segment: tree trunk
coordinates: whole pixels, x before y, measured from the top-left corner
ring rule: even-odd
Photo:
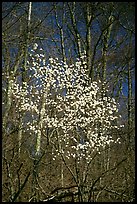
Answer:
[[[77,45],[78,53],[78,57],[81,58],[82,54],[81,43],[80,39],[80,35],[77,28],[75,16],[75,2],[73,2],[73,8],[71,9],[69,5],[68,3],[68,5],[69,7],[71,20],[74,32],[74,37]]]
[[[65,62],[66,62],[65,46],[64,39],[64,33],[63,29],[64,19],[64,12],[65,14],[64,7],[64,3],[63,5],[63,9],[62,20],[62,24],[63,25],[59,24],[57,13],[56,3],[54,6],[55,7],[55,11],[56,23],[59,29],[60,33],[61,47],[61,51],[64,63]]]
[[[129,139],[128,137],[129,141],[128,141],[130,144],[131,137],[131,133],[130,133],[132,125],[132,115],[131,111],[132,105],[132,83],[131,68],[131,50],[132,42],[132,38],[131,36],[129,47],[129,54],[128,58],[129,56],[128,65],[128,135]]]
[[[86,25],[87,29],[86,36],[86,49],[87,63],[88,71],[88,75],[91,79],[91,81],[93,81],[94,75],[93,65],[91,68],[91,33],[90,29],[91,29],[92,16],[90,10],[90,5],[87,1],[86,12]]]
[[[111,32],[114,19],[114,18],[111,14],[110,17],[108,19],[108,28],[104,31],[103,36],[103,42],[104,44],[102,52],[103,57],[102,61],[103,59],[102,70],[102,81],[106,81],[106,68],[107,58],[107,54],[109,43],[108,45],[109,41]]]
[[[26,33],[27,33],[25,37],[26,39],[25,38],[24,49],[24,65],[22,74],[22,87],[24,90],[25,86],[24,88],[24,84],[23,82],[25,82],[26,76],[27,66],[28,50],[28,46],[30,34],[30,24],[31,18],[32,6],[32,2],[29,2],[28,13],[27,22],[27,26]],[[22,125],[23,121],[23,117],[24,116],[20,117],[19,126],[18,138],[19,142],[19,156],[20,158],[21,147],[21,143],[22,135],[23,127]]]

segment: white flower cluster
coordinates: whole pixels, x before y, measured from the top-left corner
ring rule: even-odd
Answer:
[[[52,142],[57,147],[53,153],[55,159],[57,155],[63,153],[68,159],[71,157],[80,159],[84,157],[89,161],[92,157],[92,153],[97,150],[108,145],[113,142],[119,142],[112,139],[111,134],[111,130],[114,128],[118,128],[116,121],[118,118],[118,108],[115,99],[102,95],[101,82],[97,82],[95,81],[91,83],[87,75],[87,66],[84,54],[81,61],[79,58],[74,64],[70,65],[58,60],[58,58],[50,58],[48,63],[46,66],[45,57],[41,48],[39,50],[40,54],[38,54],[38,47],[35,46],[35,50],[31,50],[30,57],[28,61],[28,72],[30,75],[30,79],[28,83],[20,87],[18,83],[14,83],[13,94],[18,101],[17,106],[19,111],[28,112],[30,113],[32,118],[25,125],[28,127],[24,130],[32,134],[36,133],[41,130],[45,131],[47,127],[52,130],[57,129],[56,133],[52,138]],[[41,120],[41,126],[38,126],[38,120]]]

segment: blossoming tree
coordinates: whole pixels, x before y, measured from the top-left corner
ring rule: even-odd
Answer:
[[[87,74],[88,72],[87,68],[86,57],[84,54],[81,58],[76,60],[73,64],[68,64],[56,58],[50,58],[46,62],[46,57],[43,50],[39,48],[37,44],[35,44],[34,48],[30,50],[29,57],[27,64],[27,73],[26,71],[27,80],[21,86],[18,78],[16,78],[13,89],[13,95],[17,110],[23,117],[23,121],[24,133],[31,135],[36,139],[35,148],[35,157],[39,157],[41,154],[41,145],[44,136],[52,146],[52,150],[53,160],[60,158],[66,166],[80,189],[80,183],[73,170],[70,168],[69,163],[70,159],[75,161],[76,165],[76,168],[82,171],[82,182],[85,182],[89,164],[91,163],[95,155],[96,154],[100,154],[106,147],[110,147],[111,144],[119,142],[119,138],[114,139],[111,134],[112,130],[119,128],[117,122],[119,118],[118,107],[114,98],[107,96],[107,90],[104,83],[103,85],[100,81],[95,81],[91,82]],[[63,170],[62,172],[62,180],[63,178]]]

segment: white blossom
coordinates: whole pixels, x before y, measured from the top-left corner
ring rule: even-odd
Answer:
[[[34,52],[38,47],[38,44],[36,43],[34,43],[33,48]]]
[[[30,58],[30,62],[28,59],[28,66],[32,73],[30,83],[24,83],[22,87],[17,82],[13,84],[13,94],[16,99],[16,108],[21,112],[30,112],[32,118],[32,122],[24,123],[26,127],[26,131],[31,130],[30,134],[37,134],[41,128],[45,131],[47,127],[57,131],[57,134],[53,134],[52,139],[52,143],[56,145],[57,149],[53,153],[53,160],[60,156],[59,151],[61,151],[68,159],[71,157],[75,159],[78,155],[79,161],[84,157],[89,161],[92,157],[94,151],[100,151],[101,148],[112,143],[119,143],[119,140],[114,140],[111,138],[110,131],[119,127],[112,123],[119,118],[118,113],[118,107],[114,98],[112,98],[105,96],[102,97],[101,91],[102,83],[94,81],[88,84],[85,80],[89,81],[88,77],[86,74],[86,59],[84,55],[82,58],[82,62],[79,58],[74,64],[70,65],[62,62],[57,58],[49,58],[49,63],[47,66],[44,53],[39,54],[35,53],[38,49],[38,46],[35,42]],[[57,140],[64,149],[58,149]],[[34,121],[35,116],[41,122],[38,127],[38,121]],[[43,108],[41,104],[45,104]],[[80,142],[83,138],[83,143]],[[65,94],[62,93],[64,89]],[[55,96],[52,96],[54,92]],[[82,66],[84,63],[85,67]]]

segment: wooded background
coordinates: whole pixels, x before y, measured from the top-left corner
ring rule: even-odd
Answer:
[[[2,5],[2,115],[3,119],[2,134],[2,202],[31,202],[46,201],[50,200],[55,201],[77,201],[111,202],[115,201],[126,202],[132,202],[135,198],[135,92],[135,6],[134,2],[3,2]],[[87,71],[87,75],[91,79],[91,83],[99,80],[106,83],[109,88],[109,96],[115,98],[116,102],[120,104],[119,113],[122,117],[120,122],[125,127],[112,133],[112,137],[120,137],[121,144],[114,144],[99,155],[95,155],[92,161],[87,168],[86,181],[84,181],[81,172],[84,167],[84,163],[75,174],[72,173],[76,166],[75,161],[70,159],[67,164],[62,157],[53,161],[52,148],[52,143],[42,134],[42,153],[38,159],[33,155],[34,147],[34,137],[23,131],[22,123],[23,121],[23,113],[19,113],[16,106],[16,101],[12,94],[12,85],[15,79],[19,78],[19,84],[29,80],[27,61],[29,60],[29,53],[31,48],[37,45],[44,50],[45,62],[51,57],[60,59],[70,65],[74,63],[77,58],[81,58],[84,51],[86,55]]]

